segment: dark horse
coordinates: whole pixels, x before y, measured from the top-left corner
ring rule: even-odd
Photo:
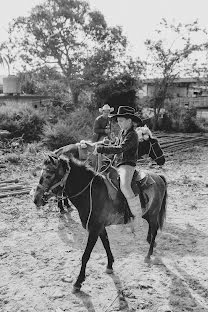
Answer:
[[[58,156],[63,155],[70,157],[70,155],[72,155],[77,159],[82,160],[87,162],[95,169],[97,165],[96,159],[97,160],[96,156],[91,152],[91,145],[86,142],[86,144],[85,148],[81,148],[82,144],[81,143],[71,144],[61,147],[53,152],[54,153]],[[138,152],[138,160],[142,158],[143,155],[147,155],[160,166],[164,165],[165,161],[165,158],[162,150],[156,138],[150,138],[147,140],[145,140],[139,143]],[[66,207],[67,211],[70,211],[71,207],[67,198],[64,191],[63,192],[63,193],[58,196],[58,205],[59,209],[62,214],[66,212],[64,208],[65,207]]]
[[[147,140],[145,140],[141,142],[139,142],[138,151],[138,160],[142,158],[143,155],[148,155],[152,160],[156,162],[156,164],[160,166],[164,165],[165,161],[165,157],[158,141],[156,138],[150,138]]]
[[[120,224],[125,223],[125,214],[123,208],[123,198],[113,200],[106,185],[105,177],[99,173],[95,172],[92,168],[71,156],[69,159],[62,156],[58,157],[52,154],[44,161],[44,165],[41,176],[34,195],[34,202],[37,207],[43,206],[51,196],[56,195],[64,185],[66,195],[77,209],[83,226],[88,230],[88,239],[86,247],[82,257],[81,269],[78,277],[74,285],[74,290],[79,290],[85,278],[85,274],[86,266],[98,237],[100,238],[106,251],[108,260],[106,272],[113,273],[113,266],[114,259],[111,251],[107,233],[106,226],[113,224]],[[147,210],[143,217],[149,224],[147,240],[150,245],[145,261],[149,261],[152,254],[158,229],[162,229],[166,211],[166,207],[167,185],[164,177],[156,174],[149,174],[154,181],[149,187],[144,188],[143,192],[147,199],[146,204]]]

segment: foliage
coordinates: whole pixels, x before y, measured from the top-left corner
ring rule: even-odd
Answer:
[[[71,113],[63,120],[58,121],[55,125],[47,124],[44,129],[42,141],[51,151],[65,145],[77,142],[83,139],[91,139],[92,135],[92,131],[95,117],[91,114],[87,108],[81,108],[83,109],[78,109]]]
[[[21,163],[23,159],[23,155],[22,155],[15,153],[9,153],[4,156],[4,160],[5,162],[9,162],[13,164],[19,164]]]
[[[181,75],[182,69],[185,72],[193,67],[193,62],[191,62],[190,56],[195,52],[201,50],[202,46],[201,44],[192,43],[191,38],[192,34],[200,31],[196,21],[191,24],[182,25],[181,23],[176,25],[172,24],[168,24],[166,20],[163,18],[160,24],[160,28],[155,31],[159,39],[152,40],[148,39],[145,43],[149,54],[150,60],[148,64],[148,71],[155,74],[159,78],[155,78],[153,81],[155,87],[151,105],[154,109],[155,129],[157,126],[157,122],[159,115],[161,109],[164,105],[165,100],[168,96],[169,87],[173,84],[174,80]],[[165,35],[167,39],[174,38],[170,44],[167,43],[167,40],[163,40]]]
[[[12,35],[12,44],[19,49],[19,56],[24,63],[26,67],[33,65],[35,68],[45,66],[49,67],[54,66],[60,70],[65,80],[72,93],[73,102],[77,103],[78,96],[81,90],[86,86],[92,86],[94,82],[103,77],[109,78],[122,68],[122,61],[125,57],[127,42],[126,37],[123,35],[121,27],[108,27],[104,17],[100,12],[90,10],[88,2],[77,0],[46,0],[45,3],[35,6],[28,17],[18,17],[10,26],[10,31]]]
[[[0,65],[5,66],[6,64],[8,71],[8,75],[10,73],[10,69],[8,57],[5,56],[1,51],[1,46],[3,45],[0,45]]]
[[[40,116],[39,112],[32,108],[25,105],[14,107],[11,105],[1,107],[0,115],[0,128],[7,130],[11,133],[11,137],[19,137],[23,136],[25,142],[30,142],[35,140],[39,140],[42,133],[43,127],[45,123],[44,117]]]
[[[69,90],[64,80],[62,75],[54,68],[49,68],[45,66],[34,71],[23,72],[18,74],[21,84],[21,89],[23,93],[32,94],[36,94],[43,95],[51,97],[51,104],[54,108],[58,106],[66,111],[72,110],[73,108],[72,102],[69,99]]]
[[[200,132],[202,131],[202,129],[197,121],[196,116],[196,109],[190,109],[188,110],[187,110],[183,117],[182,122],[182,131],[185,132],[189,133]]]
[[[60,121],[54,125],[48,124],[44,127],[43,136],[42,140],[43,144],[47,146],[50,150],[53,150],[65,145],[71,144],[76,142],[76,136],[72,136],[75,134],[70,132],[71,128],[70,125],[64,122]]]
[[[161,130],[180,132],[189,133],[199,132],[203,132],[205,130],[203,126],[196,117],[196,110],[197,109],[193,108],[188,109],[173,105],[169,104],[167,108],[166,114],[164,114],[161,124],[160,129]]]
[[[99,85],[95,91],[95,99],[98,107],[102,105],[102,104],[106,102],[107,103],[111,106],[114,107],[115,111],[117,111],[118,106],[124,105],[128,105],[134,107],[135,107],[136,94],[136,90],[142,85],[137,76],[137,79],[132,76],[128,73],[124,73],[126,74],[121,74],[116,77],[109,80]]]

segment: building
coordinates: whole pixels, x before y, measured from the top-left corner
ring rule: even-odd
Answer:
[[[31,94],[23,94],[21,93],[21,89],[18,78],[12,75],[7,77],[1,76],[0,77],[0,106],[9,104],[10,105],[18,106],[21,105],[25,105],[25,104],[36,109],[40,108],[41,107],[50,103],[50,97],[48,96],[37,95]]]
[[[171,102],[171,103],[181,107],[190,108],[194,107],[197,111],[197,118],[203,118],[208,119],[208,85],[206,81],[200,81],[196,78],[176,78],[168,89],[168,96],[167,101]],[[147,79],[143,81],[143,86],[142,90],[139,90],[137,94],[139,98],[143,103],[149,99],[149,98],[153,97],[155,92],[156,84],[154,79]]]

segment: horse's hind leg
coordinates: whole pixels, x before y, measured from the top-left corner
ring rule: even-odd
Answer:
[[[114,260],[111,250],[109,241],[106,229],[104,229],[102,233],[100,235],[101,240],[106,251],[107,256],[108,260],[107,268],[106,269],[106,273],[110,274],[113,273],[113,267],[112,267]]]
[[[155,245],[155,239],[157,234],[158,228],[158,224],[156,223],[151,223],[150,225],[149,223],[149,228],[148,237],[149,235],[148,240],[150,237],[150,243],[149,241],[150,245],[149,250],[147,256],[145,258],[145,262],[149,262],[152,254],[153,254],[153,250]]]
[[[74,285],[74,291],[76,291],[80,290],[81,287],[84,280],[85,280],[85,276],[86,266],[89,259],[92,251],[98,238],[98,232],[96,231],[91,231],[89,234],[87,244],[84,252],[82,258],[82,263],[80,272],[78,277]]]

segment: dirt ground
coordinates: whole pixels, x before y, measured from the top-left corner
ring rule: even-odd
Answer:
[[[76,210],[60,218],[55,203],[41,211],[37,211],[29,195],[4,198],[0,199],[0,312],[45,312],[49,311],[58,312],[64,311],[81,312],[137,311],[150,312],[179,312],[186,311],[203,312],[208,311],[208,164],[208,147],[196,147],[191,150],[169,157],[163,169],[143,167],[145,169],[164,174],[168,182],[168,199],[167,216],[163,231],[158,234],[156,247],[151,265],[144,263],[144,258],[148,250],[148,245],[146,241],[147,229],[146,221],[143,221],[135,238],[127,232],[124,226],[111,227],[107,228],[112,251],[115,259],[113,276],[105,274],[106,260],[106,254],[99,240],[96,244],[87,267],[87,277],[80,292],[72,294],[72,287],[80,268],[80,261],[87,239],[87,233],[81,226]],[[20,177],[34,185],[38,180],[39,170],[34,178],[35,167],[40,165],[42,160],[36,157],[28,163],[17,166],[8,163],[6,168],[1,169],[0,180]]]

